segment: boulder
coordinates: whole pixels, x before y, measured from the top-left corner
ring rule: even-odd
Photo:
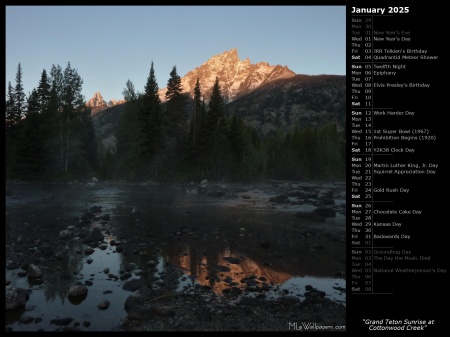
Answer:
[[[86,296],[88,292],[88,288],[86,286],[80,285],[74,285],[70,287],[68,292],[68,296],[73,297],[81,297]]]
[[[5,298],[5,310],[12,310],[20,307],[25,306],[25,305],[29,298],[29,291],[23,288],[9,287],[10,286],[6,287]]]
[[[36,265],[32,264],[30,264],[27,271],[28,277],[28,278],[32,279],[36,279],[42,277],[43,273],[42,272]]]

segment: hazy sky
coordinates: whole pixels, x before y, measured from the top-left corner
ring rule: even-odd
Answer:
[[[98,90],[106,101],[123,99],[122,92],[128,79],[132,81],[136,90],[143,93],[152,60],[159,89],[166,87],[173,65],[181,77],[207,61],[211,57],[236,47],[240,60],[249,58],[252,64],[264,61],[272,65],[287,66],[298,74],[345,74],[345,6],[112,6],[6,6],[6,85],[10,82],[14,87],[18,64],[22,66],[24,90],[27,97],[33,88],[37,88],[43,69],[49,74],[52,64],[60,65],[64,71],[69,61],[83,80],[83,94],[88,101]]]

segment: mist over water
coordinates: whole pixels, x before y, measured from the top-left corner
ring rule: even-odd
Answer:
[[[82,184],[61,185],[55,184],[16,184],[6,189],[6,256],[20,247],[22,256],[33,254],[40,242],[59,240],[60,232],[73,225],[82,214],[94,206],[101,206],[100,215],[110,214],[110,221],[94,221],[93,226],[99,226],[105,236],[106,249],[97,249],[89,256],[82,253],[87,247],[79,240],[72,238],[65,240],[66,250],[64,257],[42,267],[43,279],[34,285],[27,277],[17,276],[20,269],[6,270],[6,276],[13,286],[31,289],[30,297],[24,308],[7,312],[6,324],[16,331],[56,330],[62,328],[50,323],[52,319],[69,317],[80,323],[79,329],[89,331],[114,330],[127,315],[124,306],[125,301],[133,292],[123,290],[122,285],[131,279],[142,279],[145,285],[155,288],[164,283],[165,267],[169,265],[176,266],[181,271],[177,291],[190,292],[199,287],[210,287],[212,296],[222,296],[230,286],[245,288],[267,286],[267,300],[288,294],[303,299],[306,286],[310,285],[326,293],[326,297],[345,305],[345,278],[341,275],[345,267],[345,222],[331,221],[316,223],[295,216],[295,208],[271,207],[266,201],[268,191],[256,186],[241,189],[250,199],[242,199],[242,195],[215,197],[190,193],[182,186]],[[67,296],[68,288],[76,282],[90,281],[89,293],[81,303],[73,303]],[[125,280],[110,278],[108,274],[120,275],[129,264],[134,266],[131,278]],[[108,310],[100,310],[97,306],[102,300],[110,300]],[[19,322],[24,315],[32,316],[36,320],[27,324]],[[124,249],[117,253],[117,246],[111,244],[111,240],[119,241]],[[149,261],[154,262],[154,267],[148,268]],[[250,291],[246,296],[255,296]],[[110,273],[103,272],[106,267]]]

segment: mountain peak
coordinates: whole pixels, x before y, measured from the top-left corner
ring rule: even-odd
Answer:
[[[93,96],[86,104],[88,106],[92,108],[96,108],[105,105],[106,107],[106,103],[103,98],[100,92],[95,92]]]
[[[232,48],[231,50],[227,52],[227,51],[222,54],[224,54],[228,55],[228,57],[239,60],[238,53],[237,49],[236,48]]]
[[[106,109],[107,107],[111,107],[125,102],[126,101],[122,100],[117,101],[113,99],[111,100],[107,103],[103,98],[100,92],[95,92],[92,98],[88,101],[87,100],[86,106],[90,107],[92,111],[92,114],[95,114]]]
[[[199,79],[202,94],[208,101],[216,78],[218,76],[222,94],[227,102],[232,101],[239,97],[252,91],[261,85],[275,80],[281,78],[287,78],[297,75],[286,66],[277,65],[273,66],[266,62],[260,62],[256,64],[251,64],[249,57],[242,61],[239,58],[237,48],[233,48],[220,54],[215,55],[200,66],[189,72],[181,79],[183,92],[187,92],[193,97],[196,80]],[[166,101],[165,96],[167,88],[159,90],[159,95],[162,102]]]

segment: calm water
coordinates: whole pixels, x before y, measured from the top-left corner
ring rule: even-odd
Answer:
[[[93,206],[102,206],[100,215],[109,214],[111,219],[102,225],[106,243],[113,239],[122,241],[123,253],[117,253],[114,246],[108,245],[105,250],[97,249],[89,257],[82,253],[87,248],[78,240],[68,239],[65,257],[44,268],[42,281],[34,284],[25,277],[17,276],[20,269],[6,270],[6,278],[12,281],[11,285],[33,290],[25,307],[6,313],[6,326],[16,331],[56,330],[61,327],[49,323],[52,319],[70,317],[74,319],[70,326],[76,324],[82,331],[108,331],[117,328],[126,316],[124,304],[131,292],[122,290],[122,284],[134,278],[143,278],[147,285],[154,288],[164,281],[165,265],[170,264],[178,266],[183,273],[179,280],[178,291],[191,292],[197,284],[211,286],[211,296],[222,296],[222,291],[230,286],[230,282],[241,284],[240,280],[251,276],[271,285],[271,290],[265,293],[268,299],[283,295],[303,297],[306,285],[310,285],[326,293],[326,297],[345,305],[345,292],[338,290],[345,288],[345,279],[337,276],[345,267],[345,225],[334,223],[308,224],[295,216],[295,209],[285,208],[273,209],[263,202],[269,192],[254,187],[235,194],[215,197],[186,193],[186,189],[174,186],[73,184],[69,185],[33,185],[17,184],[6,187],[6,253],[18,247],[17,241],[27,242],[21,254],[32,254],[39,240],[57,240],[61,231],[74,224],[76,219]],[[77,281],[83,282],[92,280],[87,297],[80,303],[74,303],[67,296],[68,289]],[[119,276],[122,269],[131,262],[137,267],[129,280],[112,279],[102,270],[109,267],[109,273]],[[97,306],[102,300],[109,300],[111,304],[107,310],[100,310]],[[22,316],[32,316],[35,320],[27,324],[19,321]],[[239,264],[232,263],[223,257],[239,258]],[[155,261],[156,269],[147,268],[147,261]],[[217,271],[214,283],[210,277],[212,269]],[[269,247],[262,247],[261,243],[268,243]],[[243,200],[242,195],[252,196]],[[324,228],[329,229],[324,233],[320,232]]]

